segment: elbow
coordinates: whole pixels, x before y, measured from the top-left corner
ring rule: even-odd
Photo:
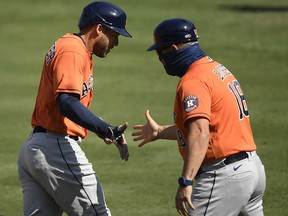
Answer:
[[[63,106],[58,106],[59,110],[59,112],[60,114],[65,116],[66,111],[64,107],[66,106],[61,105]]]
[[[200,135],[200,136],[203,141],[202,143],[207,146],[208,149],[209,139],[210,141],[210,135],[209,131],[203,131]]]

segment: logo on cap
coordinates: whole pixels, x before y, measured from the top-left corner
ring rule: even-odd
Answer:
[[[184,36],[186,39],[191,38],[192,35],[191,34],[187,34]]]

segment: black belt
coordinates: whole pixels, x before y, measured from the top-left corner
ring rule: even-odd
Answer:
[[[224,159],[223,163],[226,165],[228,165],[235,162],[248,158],[248,154],[245,152],[241,152],[231,155]],[[200,166],[200,169],[198,171],[196,176],[197,176],[203,173],[204,172],[205,172]]]
[[[48,131],[46,129],[41,126],[36,126],[33,131],[33,135],[35,133],[45,133]],[[76,141],[80,140],[79,139],[79,137],[77,136],[68,135],[68,137],[75,140]]]
[[[233,155],[229,156],[224,160],[224,164],[226,165],[242,160],[248,158],[248,154],[245,152],[240,152],[238,153],[237,153]]]

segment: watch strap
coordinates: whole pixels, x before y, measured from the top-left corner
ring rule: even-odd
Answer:
[[[193,181],[191,180],[186,179],[184,176],[181,176],[178,180],[178,184],[181,186],[185,187],[188,186],[192,186],[193,185]]]

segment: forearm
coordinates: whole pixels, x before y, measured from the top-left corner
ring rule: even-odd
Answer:
[[[200,142],[198,143],[194,141],[194,143],[188,144],[186,155],[183,168],[182,175],[183,176],[188,179],[193,180],[197,173],[201,165],[206,154],[207,149],[205,145],[204,144],[203,146],[204,142]]]
[[[167,125],[163,126],[159,126],[159,128],[157,138],[158,139],[175,140],[177,139],[176,130],[176,126],[174,125]]]
[[[69,95],[69,94],[62,93],[57,97],[57,101],[60,111],[61,114],[82,127],[87,129],[97,134],[98,136],[102,137],[106,137],[108,133],[108,129],[111,125],[107,123],[95,115],[87,108],[82,104],[80,102],[78,98],[74,96]]]
[[[200,119],[196,121],[189,127],[189,134],[187,140],[186,154],[185,156],[183,169],[182,174],[185,178],[192,180],[193,180],[197,173],[203,161],[207,151],[209,142],[209,124],[207,119]]]

